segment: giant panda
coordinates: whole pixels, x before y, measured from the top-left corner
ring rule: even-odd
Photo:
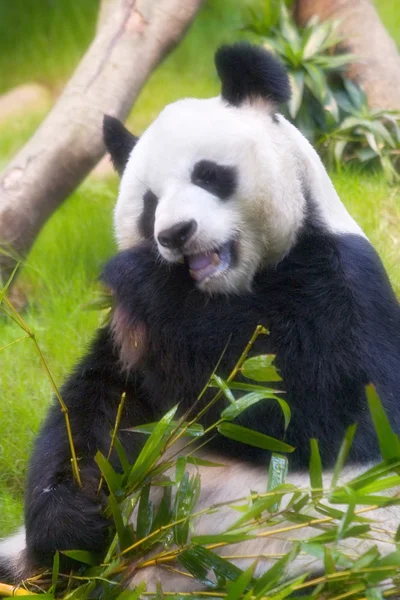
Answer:
[[[115,232],[120,252],[108,262],[101,277],[115,297],[111,322],[99,329],[88,351],[62,387],[62,395],[68,409],[83,482],[81,490],[73,482],[64,416],[54,401],[36,441],[29,467],[25,505],[25,529],[0,545],[0,579],[17,580],[32,574],[38,567],[50,564],[55,550],[80,549],[102,552],[108,526],[97,494],[99,474],[92,457],[99,448],[106,455],[121,393],[127,392],[121,428],[156,421],[178,402],[182,413],[191,408],[219,360],[218,372],[226,377],[258,324],[271,332],[258,338],[253,353],[274,353],[293,418],[285,439],[297,449],[290,457],[289,481],[308,487],[309,438],[317,438],[327,478],[348,425],[359,424],[345,469],[349,477],[380,460],[379,448],[366,404],[365,385],[375,383],[394,430],[400,433],[400,308],[380,260],[367,238],[341,202],[316,152],[300,132],[279,113],[279,104],[290,99],[288,75],[276,58],[261,48],[242,43],[219,48],[214,60],[222,86],[220,97],[208,99],[184,99],[167,106],[138,140],[115,117],[104,118],[104,141],[121,181],[115,212]],[[211,440],[205,454],[225,464],[217,473],[204,474],[200,507],[266,488],[267,452],[219,436]],[[239,416],[238,423],[280,439],[283,434],[283,416],[271,403],[259,403]],[[177,591],[170,575],[156,569],[140,574],[152,588],[159,578],[164,588]],[[131,458],[138,454],[141,437],[121,430],[121,439]],[[283,551],[289,541],[267,539],[258,543],[257,552]],[[200,531],[217,531],[221,526],[220,516],[200,522]],[[400,515],[392,507],[383,514],[396,527]],[[220,405],[207,413],[206,424],[220,414]]]

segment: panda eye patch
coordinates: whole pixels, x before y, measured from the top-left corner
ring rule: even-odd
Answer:
[[[202,160],[194,165],[191,177],[192,183],[202,188],[221,199],[226,199],[234,193],[237,183],[237,175],[235,167],[219,165],[212,161]]]
[[[157,196],[149,189],[144,193],[143,200],[143,207],[142,212],[139,218],[139,230],[141,235],[146,239],[152,239],[154,234],[155,214],[158,202]]]

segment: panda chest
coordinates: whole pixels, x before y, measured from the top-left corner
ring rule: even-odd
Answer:
[[[186,311],[164,320],[158,319],[147,326],[147,346],[141,362],[141,370],[144,375],[144,383],[151,398],[159,405],[172,405],[178,402],[191,406],[216,369],[219,376],[226,378],[235,366],[258,325],[266,325],[253,310],[235,310],[239,307],[223,302],[210,302],[200,310]],[[252,354],[268,353],[272,351],[269,336],[261,335],[252,348]]]

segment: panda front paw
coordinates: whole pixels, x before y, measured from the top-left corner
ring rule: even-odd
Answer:
[[[28,553],[32,561],[39,566],[48,566],[52,564],[53,556],[56,551],[73,550],[84,550],[99,554],[103,553],[108,537],[109,522],[103,514],[104,502],[104,495],[98,496],[93,487],[80,488],[70,481],[45,488],[27,503],[26,510],[26,536]],[[63,560],[64,567],[68,561]]]

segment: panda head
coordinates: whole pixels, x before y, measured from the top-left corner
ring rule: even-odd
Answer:
[[[122,177],[115,213],[115,230],[119,249],[127,249],[147,240],[153,240],[161,257],[169,263],[185,263],[198,288],[205,293],[228,293],[248,290],[256,273],[267,265],[277,264],[292,248],[309,210],[308,188],[318,194],[320,188],[326,186],[319,204],[328,226],[334,229],[346,227],[349,216],[338,199],[317,155],[300,133],[277,112],[278,104],[290,98],[290,88],[287,75],[281,63],[263,49],[242,43],[222,47],[216,53],[215,62],[222,85],[221,96],[210,99],[184,99],[167,106],[139,139],[129,133],[119,121],[111,117],[104,118],[104,139],[114,165]],[[350,228],[358,227],[352,222]]]

